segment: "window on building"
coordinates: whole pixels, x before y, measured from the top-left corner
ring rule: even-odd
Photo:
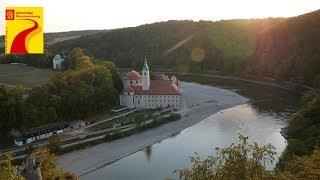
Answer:
[[[134,84],[133,83],[130,79],[130,84]]]

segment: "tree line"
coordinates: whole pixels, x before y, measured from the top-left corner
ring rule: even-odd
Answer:
[[[320,94],[316,92],[312,91],[302,97],[303,106],[294,114],[292,119],[289,121],[289,125],[285,131],[286,137],[288,144],[286,148],[279,161],[278,166],[281,170],[283,168],[285,163],[289,161],[295,156],[310,156],[314,151],[319,150],[320,144],[320,130],[319,132],[320,124]]]
[[[0,64],[19,63],[25,64],[36,67],[41,68],[52,68],[52,62],[53,54],[51,53],[47,50],[45,50],[44,54],[28,54],[22,55],[4,54],[5,53],[0,54]]]

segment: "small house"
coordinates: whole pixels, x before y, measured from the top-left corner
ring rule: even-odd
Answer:
[[[56,70],[60,70],[62,67],[62,62],[65,60],[58,54],[52,59],[53,63],[53,69]]]

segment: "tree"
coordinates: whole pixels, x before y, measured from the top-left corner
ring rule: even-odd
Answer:
[[[110,61],[106,61],[102,64],[105,66],[109,69],[112,75],[112,78],[114,86],[118,91],[120,93],[122,92],[123,88],[123,86],[121,78],[118,72],[117,73],[117,69],[115,65],[115,64]]]
[[[79,178],[74,174],[70,172],[66,172],[59,168],[58,167],[58,161],[56,155],[52,153],[47,149],[43,148],[45,149],[38,149],[33,152],[32,155],[41,159],[41,164],[40,168],[42,176],[44,180],[61,179],[65,179],[70,178],[70,180],[75,180]]]
[[[12,128],[20,128],[21,126],[21,121],[24,117],[23,109],[24,107],[24,103],[23,96],[25,92],[25,89],[21,86],[19,86],[13,89],[6,89],[4,86],[0,85],[0,134],[4,136],[5,136],[7,131],[8,131]]]
[[[2,155],[0,158],[0,180],[13,180],[15,177],[15,169],[13,165],[11,164],[12,158],[11,154],[5,154],[7,155]]]
[[[28,178],[32,177],[37,176],[37,178],[42,178],[43,180],[64,179],[72,180],[76,180],[79,178],[75,174],[70,172],[66,172],[61,169],[57,168],[57,158],[55,154],[49,152],[49,150],[42,148],[43,149],[38,149],[34,151],[28,156],[26,160],[27,162],[18,167],[14,167],[12,164],[12,158],[11,154],[2,155],[0,158],[0,180],[16,180]],[[21,177],[22,174],[25,178]]]
[[[67,69],[78,70],[83,68],[92,66],[93,64],[92,60],[89,56],[85,55],[85,54],[81,48],[73,48],[70,53],[65,59],[62,64],[63,68],[67,70]]]
[[[286,135],[288,140],[288,144],[285,150],[282,154],[276,167],[282,170],[285,168],[286,162],[289,162],[295,156],[299,156],[310,155],[315,149],[315,147],[320,147],[320,130],[319,132],[320,124],[319,118],[320,116],[320,94],[314,91],[312,91],[305,95],[304,95],[302,99],[303,103],[302,107],[298,110],[290,120],[287,128]]]
[[[61,169],[57,168],[58,160],[57,162],[57,157],[47,149],[37,149],[30,155],[32,155],[41,159],[41,168],[40,166],[42,177],[45,179],[55,179],[55,178],[63,175],[63,171]]]
[[[186,168],[175,171],[179,173],[181,179],[191,180],[195,179],[200,180],[225,179],[268,179],[273,177],[272,173],[266,170],[266,163],[274,163],[275,148],[271,145],[260,146],[256,143],[248,144],[248,137],[239,134],[238,138],[239,142],[237,145],[233,144],[228,147],[224,148],[216,148],[217,154],[216,156],[210,156],[204,160],[200,160],[200,157],[196,154],[191,157],[192,168]]]
[[[292,160],[291,160],[285,164],[284,172],[278,176],[283,177],[283,179],[307,179],[312,180],[312,179],[316,180],[319,179],[320,175],[320,149],[316,148],[313,153],[309,156],[310,155],[300,157],[298,156],[294,156]]]

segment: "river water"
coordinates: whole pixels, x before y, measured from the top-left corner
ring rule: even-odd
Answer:
[[[97,179],[120,180],[125,179],[138,180],[149,179],[153,180],[169,178],[178,179],[177,174],[173,174],[174,170],[190,166],[189,156],[196,152],[203,158],[214,153],[214,148],[219,147],[228,146],[237,141],[237,134],[240,133],[248,136],[250,141],[254,141],[261,145],[265,145],[270,143],[276,147],[277,156],[279,156],[286,146],[286,141],[280,133],[281,129],[286,126],[288,120],[300,104],[300,95],[296,93],[269,86],[261,85],[234,80],[230,80],[215,78],[193,76],[191,75],[186,75],[182,76],[178,76],[180,80],[199,83],[206,84],[231,90],[251,100],[246,104],[223,110],[182,131],[178,134],[124,158],[109,165],[84,175],[79,179]],[[269,164],[267,168],[272,169],[275,164]]]

